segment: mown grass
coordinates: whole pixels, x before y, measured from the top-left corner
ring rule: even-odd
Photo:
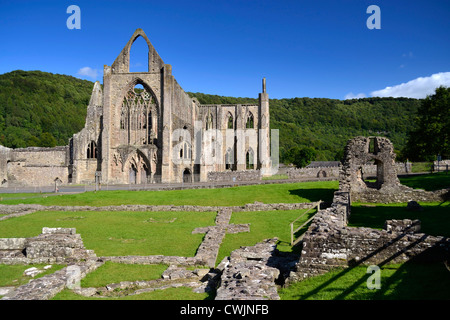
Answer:
[[[85,278],[81,280],[81,287],[103,287],[109,284],[116,283],[123,281],[135,281],[139,280],[144,281],[155,280],[161,278],[163,272],[167,269],[168,265],[163,264],[149,265],[125,264],[108,261],[93,272],[89,273]]]
[[[11,237],[31,237],[39,235],[44,227],[53,227],[76,228],[77,233],[81,234],[85,247],[94,251],[99,256],[144,255],[160,255],[194,256],[197,249],[203,238],[204,234],[192,234],[192,230],[198,227],[210,226],[215,224],[216,212],[64,212],[44,211],[5,220],[0,222],[0,237],[6,238]]]
[[[134,204],[149,205],[188,205],[211,206],[238,206],[257,201],[265,203],[287,203],[323,201],[331,201],[334,193],[338,188],[338,181],[321,181],[319,182],[311,182],[276,184],[266,184],[225,188],[207,189],[195,189],[173,190],[157,191],[153,190],[147,191],[131,191],[125,190],[111,191],[86,192],[77,194],[63,195],[21,199],[8,199],[1,201],[1,204],[21,204],[64,205],[66,206],[79,205],[102,206],[113,205],[130,205]]]
[[[55,272],[66,266],[64,265],[58,265],[52,264],[51,268],[39,274],[34,277],[22,275],[26,269],[34,267],[40,269],[49,264],[43,264],[21,265],[6,265],[0,264],[0,287],[12,286],[16,287],[27,283],[33,279],[37,279],[44,276]]]
[[[291,252],[292,248],[290,244],[290,228],[289,224],[308,210],[291,210],[287,211],[246,212],[234,212],[229,223],[240,224],[250,223],[250,232],[246,233],[230,234],[226,234],[219,251],[218,257],[216,262],[220,263],[224,257],[229,256],[232,251],[243,246],[252,246],[265,239],[276,237],[278,238],[277,249],[286,252]],[[305,215],[294,224],[294,228],[298,228],[316,212],[315,208]],[[295,238],[305,231],[306,227],[295,234]]]
[[[405,185],[415,189],[423,189],[429,191],[439,190],[446,188],[450,188],[450,173],[441,172],[437,173],[419,175],[403,176],[399,178],[400,182]]]

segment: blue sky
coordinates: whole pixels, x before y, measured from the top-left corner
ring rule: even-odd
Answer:
[[[184,90],[237,97],[256,97],[261,90],[261,78],[266,77],[268,94],[272,98],[313,97],[338,98],[384,95],[417,97],[425,95],[434,87],[441,84],[450,86],[450,0],[408,1],[394,0],[301,1],[275,0],[181,1],[164,0],[156,1],[80,1],[6,1],[0,0],[0,73],[16,70],[37,70],[70,75],[85,79],[102,81],[103,65],[111,65],[136,29],[142,28],[164,61],[172,66],[174,75]],[[131,58],[132,70],[138,71],[145,63],[146,49],[141,37],[133,45]],[[69,30],[65,24],[70,15],[65,12],[72,3],[81,9],[81,29]],[[369,5],[378,5],[381,11],[381,29],[367,29],[366,22],[371,15],[365,12]]]

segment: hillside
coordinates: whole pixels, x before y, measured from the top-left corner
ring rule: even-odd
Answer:
[[[408,131],[413,129],[414,122],[421,100],[401,98],[371,98],[348,100],[341,100],[321,98],[270,99],[271,129],[280,129],[280,152],[282,160],[286,157],[287,151],[295,146],[304,147],[313,147],[317,152],[317,160],[338,160],[348,139],[358,135],[382,135],[391,139],[398,151],[404,148]],[[0,75],[0,144],[9,147],[44,146],[67,145],[70,137],[84,126],[86,111],[93,85],[92,82],[69,76],[36,71],[16,71]],[[205,104],[258,103],[257,98],[243,98],[227,97],[197,93],[188,93]]]
[[[36,71],[25,71],[17,70],[12,72],[0,75],[0,144],[8,147],[15,148],[31,146],[44,146],[67,145],[70,137],[83,128],[93,83],[88,81],[69,76]]]

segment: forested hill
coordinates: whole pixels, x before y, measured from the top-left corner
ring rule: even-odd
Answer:
[[[38,71],[25,71],[17,70],[12,72],[0,75],[0,144],[7,147],[15,148],[31,146],[44,146],[67,145],[70,137],[84,127],[88,104],[93,86],[92,82],[65,75],[54,74]]]
[[[406,143],[407,133],[415,126],[413,121],[422,100],[401,98],[371,98],[348,100],[341,100],[321,98],[270,99],[271,129],[280,129],[280,152],[283,159],[292,147],[313,147],[317,152],[317,160],[338,160],[341,156],[347,140],[358,135],[382,135],[390,138],[397,150],[402,150]],[[93,82],[69,76],[36,71],[23,71],[19,70],[0,75],[0,144],[9,147],[44,146],[67,145],[70,137],[83,128],[88,104],[93,86]],[[258,103],[257,98],[238,98],[196,93],[188,93],[204,104]]]
[[[291,98],[287,99],[270,99],[270,129],[279,129],[280,137],[280,153],[282,158],[286,158],[287,152],[294,147],[311,147],[315,149],[317,156],[316,160],[340,160],[347,140],[359,135],[367,136],[374,135],[380,135],[390,138],[398,154],[398,159],[401,159],[401,151],[406,145],[407,135],[414,127],[414,122],[421,100],[405,98],[371,98],[344,100],[321,98]],[[196,93],[189,93],[194,96],[203,104],[231,104],[258,103],[258,99],[225,97]]]

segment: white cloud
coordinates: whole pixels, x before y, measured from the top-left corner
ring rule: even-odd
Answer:
[[[356,94],[356,95],[351,92],[347,94],[346,94],[344,98],[345,100],[350,99],[355,99],[364,98],[367,96],[363,93],[360,93]]]
[[[400,97],[419,98],[417,99],[425,98],[426,96],[434,93],[436,88],[440,86],[450,86],[450,72],[440,72],[427,77],[420,77],[402,84],[387,87],[383,89],[371,92],[371,96],[384,97]]]
[[[98,70],[97,69],[93,69],[89,67],[84,67],[80,69],[79,69],[77,73],[78,75],[83,76],[85,76],[94,79],[94,80],[97,79],[98,74]]]

